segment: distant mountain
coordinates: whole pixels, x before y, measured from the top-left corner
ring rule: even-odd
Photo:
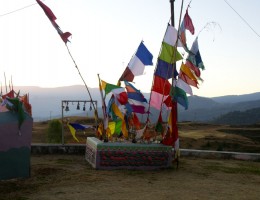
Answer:
[[[235,111],[245,111],[251,109],[260,107],[260,92],[258,93],[248,94],[246,95],[226,96],[210,98],[202,97],[196,95],[188,97],[189,102],[189,106],[188,110],[184,110],[183,107],[178,105],[178,121],[195,121],[208,122],[228,113]],[[29,93],[30,98],[30,102],[32,105],[33,120],[38,121],[54,118],[60,118],[62,114],[62,109],[61,100],[90,100],[90,98],[86,88],[82,85],[75,85],[73,86],[68,86],[52,88],[44,88],[32,86],[26,87],[28,86],[13,87],[16,91],[20,90],[20,94]],[[89,110],[90,106],[90,102],[86,104],[86,112],[82,111],[83,104],[80,104],[81,110],[76,110],[77,103],[71,104],[69,104],[70,110],[69,112],[63,112],[64,116],[75,115],[85,115],[92,116],[94,112]],[[98,113],[102,118],[101,99],[99,88],[89,88],[92,99],[98,101]],[[152,109],[151,120],[154,123],[157,119],[156,109]],[[149,100],[149,94],[144,92],[144,96]]]
[[[240,95],[230,95],[217,97],[213,97],[212,99],[217,102],[220,103],[236,103],[240,102],[249,101],[259,100],[260,98],[260,92],[258,92],[256,93]]]
[[[219,103],[213,100],[213,99],[195,96],[191,96],[190,98],[189,96],[189,101],[190,105],[188,110],[185,110],[179,106],[178,119],[180,121],[195,121],[208,122],[222,115],[235,111],[245,111],[249,109],[256,108],[260,107],[260,100],[239,102],[240,103]]]
[[[244,111],[236,111],[230,112],[226,114],[220,116],[213,120],[212,123],[219,124],[239,125],[247,125],[256,124],[260,123],[260,107],[256,108],[255,108]]]
[[[90,100],[87,90],[84,85],[75,85],[73,86],[68,86],[52,88],[44,88],[32,86],[26,86],[14,87],[15,91],[20,91],[21,94],[29,93],[29,97],[32,108],[32,114],[35,121],[40,121],[52,118],[60,118],[62,115],[62,106],[61,104],[62,100],[86,100],[86,101]],[[76,110],[77,103],[71,104],[70,102],[69,106],[70,108],[70,112],[64,112],[64,116],[75,115],[89,115],[89,116],[93,115],[93,111],[89,110],[90,106],[90,102],[86,104],[86,111],[82,112],[83,104],[81,104],[81,110]],[[92,100],[96,100],[98,107],[101,107],[101,99],[99,89],[95,88],[89,88],[90,93],[92,98]]]

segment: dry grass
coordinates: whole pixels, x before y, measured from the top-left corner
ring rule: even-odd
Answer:
[[[260,153],[260,126],[236,126],[236,127],[225,125],[218,125],[186,122],[178,124],[179,130],[180,144],[181,148],[190,149],[213,150],[224,151],[247,152],[251,152]],[[48,143],[46,131],[48,127],[48,122],[35,122],[33,128],[32,143]],[[80,142],[79,143],[85,144],[87,137],[96,135],[95,130],[86,130],[84,131],[77,131],[76,135]],[[70,117],[69,121],[85,124],[93,124],[93,119],[87,119],[84,117]],[[64,127],[64,137],[65,143],[77,143],[72,137],[68,128],[65,124]]]
[[[196,158],[181,158],[179,169],[173,168],[169,169],[150,171],[116,170],[112,171],[98,170],[93,169],[84,159],[84,155],[32,155],[31,160],[31,177],[27,179],[20,179],[5,181],[0,181],[0,200],[46,200],[93,199],[147,199],[151,200],[166,199],[227,199],[243,199],[247,200],[254,199],[259,199],[260,193],[260,162],[255,162],[228,160],[202,159]]]
[[[202,159],[198,158],[180,158],[179,170],[174,167],[169,169],[150,171],[118,170],[111,171],[97,170],[93,169],[85,160],[83,155],[31,155],[31,177],[27,179],[17,179],[5,181],[0,181],[0,200],[39,200],[102,199],[138,199],[142,200],[147,199],[151,200],[178,199],[239,199],[252,200],[259,199],[260,195],[260,162],[255,162],[231,160]],[[183,123],[179,125],[179,131],[181,148],[199,149],[222,150],[241,151],[248,152],[252,151],[259,152],[260,148],[259,142],[254,140],[246,134],[236,134],[236,130],[242,130],[246,133],[246,127],[241,127],[218,126],[206,124]],[[48,122],[34,122],[32,142],[36,143],[46,143],[47,139],[46,130],[48,126]],[[85,143],[87,136],[96,135],[93,131],[83,133],[78,131],[77,135],[81,143]],[[67,143],[75,142],[67,129],[64,136]],[[259,127],[247,127],[251,129],[259,130]]]

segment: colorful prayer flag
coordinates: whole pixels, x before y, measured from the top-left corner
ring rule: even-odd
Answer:
[[[139,113],[143,114],[147,112],[148,108],[147,100],[144,98],[143,94],[130,83],[126,81],[125,82],[125,87],[127,91],[128,101],[132,108],[133,112],[138,113]]]
[[[128,101],[128,97],[126,91],[125,92],[124,88],[116,88],[112,90],[111,91],[115,97],[118,102],[122,105],[125,105]]]
[[[147,102],[147,101],[143,95],[140,91],[140,90],[137,89],[133,86],[134,85],[126,81],[123,83],[125,83],[125,87],[127,92],[128,98],[133,99],[137,101],[143,102]]]
[[[105,91],[105,95],[106,94],[110,93],[113,89],[117,89],[122,87],[116,85],[110,84],[102,80],[101,81],[101,88]]]

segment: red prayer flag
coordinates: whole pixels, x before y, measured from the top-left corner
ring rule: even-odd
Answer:
[[[195,30],[191,19],[188,13],[188,9],[187,8],[184,18],[184,22],[185,28],[191,32],[193,35],[195,31]]]
[[[67,32],[63,33],[59,26],[58,25],[55,21],[57,19],[56,17],[49,7],[47,6],[39,0],[36,0],[37,2],[43,10],[44,11],[46,15],[49,19],[54,27],[57,31],[63,41],[66,43],[69,41],[68,38],[69,37],[71,36],[71,33]]]
[[[171,87],[171,86],[170,82],[166,79],[161,78],[161,77],[155,75],[154,77],[154,81],[152,91],[154,91],[158,93],[162,94],[166,96],[169,95]]]

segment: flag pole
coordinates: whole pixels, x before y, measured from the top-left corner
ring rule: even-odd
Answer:
[[[171,124],[172,128],[172,133],[173,131],[176,135],[175,134],[174,139],[177,139],[177,140],[174,141],[174,156],[176,160],[177,167],[178,169],[179,161],[179,143],[177,147],[177,145],[178,135],[177,119],[178,113],[177,105],[177,101],[172,97],[172,103],[173,103],[171,112],[170,114],[172,118]],[[175,20],[174,5],[175,0],[170,0],[171,14],[171,24],[174,28],[175,24]],[[173,65],[172,85],[173,88],[175,78],[174,75],[175,70],[176,72],[176,62],[174,62]],[[179,21],[177,37],[179,34],[180,24],[182,13],[183,4],[183,0],[182,0],[180,16]],[[178,36],[177,38],[175,47],[177,50]],[[176,57],[176,51],[174,51],[174,61]],[[176,118],[175,119],[175,120],[172,119]]]
[[[70,51],[66,43],[65,44],[65,45],[70,56],[72,60],[75,65],[75,67],[77,70],[85,86],[85,88],[86,88],[89,95],[90,99],[92,105],[95,110],[95,118],[97,122],[98,118],[97,105],[95,105],[92,98],[88,87],[84,79],[81,74],[79,69]]]
[[[104,138],[103,138],[106,143],[108,140],[106,132],[106,130],[108,126],[108,117],[106,112],[106,108],[105,99],[102,91],[101,80],[99,74],[97,74],[99,82],[99,88],[101,96],[102,102],[103,119],[103,128],[102,137],[105,136]]]
[[[5,83],[6,93],[7,95],[7,89],[6,78],[5,71],[4,73]]]

